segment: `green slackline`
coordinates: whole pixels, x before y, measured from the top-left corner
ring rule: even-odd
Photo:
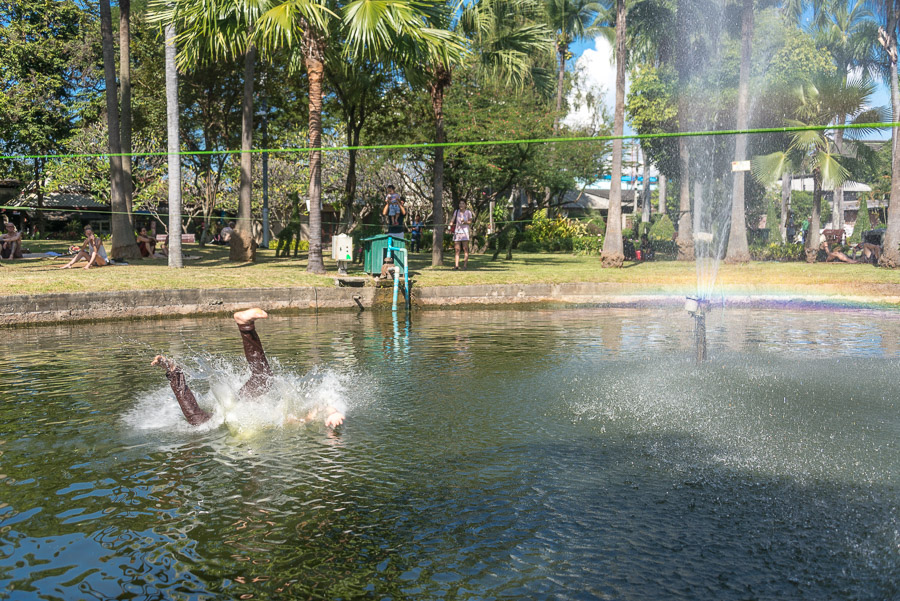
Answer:
[[[79,209],[76,207],[50,207],[22,206],[14,206],[0,205],[0,209],[23,211],[38,211],[53,212],[76,213],[85,213],[103,215],[130,215],[134,217],[168,217],[168,213],[140,213],[133,211],[130,213],[91,209]],[[227,217],[223,219],[227,222],[235,221],[260,221],[259,217],[242,218],[234,217]],[[505,220],[499,223],[505,224],[516,223],[532,223],[532,220]],[[334,222],[322,221],[322,225],[342,225],[344,222]],[[199,218],[196,216],[184,216],[183,214],[182,219],[188,221]],[[219,216],[212,216],[209,221],[218,221],[223,218]],[[365,225],[380,225],[378,224],[362,224]]]
[[[882,122],[838,125],[761,128],[738,130],[716,130],[685,132],[669,132],[649,134],[636,134],[616,136],[599,136],[476,141],[438,143],[434,142],[361,146],[354,146],[286,148],[237,150],[179,151],[178,156],[212,155],[227,154],[297,153],[346,151],[351,150],[379,150],[429,148],[450,148],[457,147],[570,142],[597,142],[619,140],[637,140],[671,138],[801,132],[810,131],[900,128],[900,122]],[[169,156],[169,151],[155,151],[153,152],[60,154],[28,155],[0,155],[1,160],[53,159],[58,158],[98,158],[120,156],[142,157],[157,156]]]

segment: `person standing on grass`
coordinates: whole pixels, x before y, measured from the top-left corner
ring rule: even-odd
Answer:
[[[455,263],[454,270],[459,269],[460,251],[462,250],[464,254],[464,263],[462,269],[467,269],[469,254],[469,245],[471,237],[471,233],[470,229],[474,219],[473,213],[467,209],[467,205],[465,201],[460,201],[459,207],[454,213],[451,223],[451,228],[455,251]]]
[[[385,197],[385,205],[382,214],[388,216],[390,225],[400,225],[401,219],[401,215],[406,215],[406,210],[402,203],[400,196],[396,193],[393,185],[387,185],[387,193]]]
[[[410,225],[411,240],[412,252],[419,252],[421,248],[421,241],[423,226],[421,219],[418,213],[413,215]]]

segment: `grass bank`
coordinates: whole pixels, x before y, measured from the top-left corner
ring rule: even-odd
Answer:
[[[273,250],[260,249],[256,263],[229,263],[227,248],[184,245],[185,253],[198,258],[186,261],[183,270],[169,270],[165,260],[140,260],[127,265],[87,270],[82,269],[60,270],[63,259],[45,259],[4,261],[0,270],[0,284],[6,294],[35,294],[102,290],[106,291],[166,289],[333,286],[337,266],[326,258],[327,277],[306,273],[306,257],[276,258]],[[490,255],[472,256],[467,271],[452,270],[452,253],[448,254],[443,267],[431,268],[429,253],[412,255],[411,267],[416,273],[416,284],[420,286],[533,283],[601,282],[610,284],[610,293],[657,293],[682,294],[695,290],[697,278],[694,264],[671,261],[628,263],[621,269],[600,269],[599,257],[562,254],[537,254],[517,253],[512,261],[491,261]],[[889,300],[900,298],[900,273],[867,265],[752,262],[744,265],[721,265],[716,288],[727,294],[847,296]],[[25,245],[33,252],[64,251],[68,243],[51,241],[29,242]],[[349,275],[363,275],[355,265]]]

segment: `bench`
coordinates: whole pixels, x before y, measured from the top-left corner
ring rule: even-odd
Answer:
[[[843,229],[825,229],[822,233],[825,240],[830,244],[842,244],[845,233]]]
[[[195,243],[196,239],[195,238],[195,234],[182,234],[181,238],[183,243]],[[167,235],[163,234],[157,234],[156,237],[157,242],[165,242],[167,239]]]

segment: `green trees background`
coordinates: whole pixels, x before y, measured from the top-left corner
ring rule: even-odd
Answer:
[[[608,142],[483,145],[484,141],[612,134],[616,117],[638,134],[814,123],[827,126],[889,117],[870,104],[876,78],[896,88],[896,39],[900,7],[861,2],[770,3],[697,0],[626,0],[620,3],[579,0],[481,0],[460,4],[436,1],[378,0],[138,0],[111,5],[106,45],[100,5],[62,0],[22,0],[0,3],[0,142],[3,155],[94,154],[119,147],[136,152],[161,151],[167,142],[163,27],[174,26],[178,58],[178,145],[182,150],[182,225],[206,241],[223,215],[236,216],[239,223],[231,258],[248,261],[261,227],[261,156],[252,149],[313,148],[302,153],[273,153],[268,156],[270,222],[281,226],[291,218],[290,194],[299,194],[308,213],[309,269],[321,273],[323,232],[354,231],[377,219],[384,188],[390,182],[402,189],[409,207],[433,226],[432,264],[441,265],[444,216],[463,199],[476,213],[476,231],[486,235],[491,209],[511,207],[503,223],[529,224],[535,212],[546,209],[554,219],[569,194],[624,173],[627,149]],[[766,214],[771,239],[782,238],[792,195],[787,187],[781,205],[765,200],[777,180],[808,176],[819,183],[810,216],[838,222],[843,218],[843,180],[868,182],[882,196],[900,195],[889,144],[878,150],[854,142],[860,137],[836,127],[811,137],[776,135],[708,139],[662,138],[641,140],[641,154],[669,183],[664,216],[653,205],[652,222],[663,218],[675,226],[680,258],[693,258],[692,231],[704,206],[726,208],[720,192],[744,201],[731,208],[731,260],[746,261],[746,235]],[[165,231],[169,199],[165,156],[136,156],[131,160],[73,156],[48,159],[0,159],[0,176],[18,179],[41,204],[47,191],[78,189],[110,201],[120,216],[113,223],[116,252],[127,256],[135,210],[149,213]],[[572,44],[596,36],[609,38],[629,85],[621,109],[611,110],[583,88],[571,52]],[[616,218],[604,221],[608,265],[620,265],[622,228]],[[890,217],[886,265],[900,264],[900,216]],[[731,160],[753,157],[755,176],[744,181],[729,171]],[[589,127],[565,119],[578,102],[590,106],[594,115]],[[821,211],[824,180],[834,189],[831,215]],[[445,141],[479,143],[445,148],[417,144]],[[357,150],[359,146],[413,144],[403,149]],[[601,91],[612,97],[618,82],[610,79]],[[709,57],[701,69],[693,58]]]

